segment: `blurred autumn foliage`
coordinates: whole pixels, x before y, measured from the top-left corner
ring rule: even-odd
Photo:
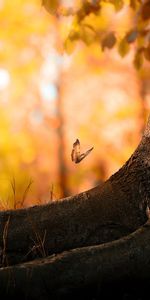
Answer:
[[[150,29],[149,25],[150,17],[150,0],[102,0],[104,1],[96,0],[75,0],[77,1],[42,0],[43,5],[50,14],[54,14],[57,18],[64,16],[68,17],[71,16],[71,25],[69,29],[69,32],[65,38],[64,43],[66,51],[69,53],[73,50],[78,40],[82,40],[88,46],[96,42],[96,43],[101,44],[102,51],[106,48],[110,49],[116,46],[121,56],[124,57],[129,51],[134,42],[136,45],[133,62],[136,68],[140,68],[143,63],[143,59],[150,61]]]
[[[64,196],[74,194],[97,185],[101,180],[105,180],[120,167],[129,157],[139,142],[150,107],[150,1],[131,0],[92,1],[86,1],[14,0],[0,0],[0,19],[1,23],[0,38],[0,151],[1,155],[0,166],[0,209],[17,208],[57,200]],[[79,165],[71,161],[71,152],[73,144],[78,137],[80,141],[82,153],[93,146],[93,151]]]

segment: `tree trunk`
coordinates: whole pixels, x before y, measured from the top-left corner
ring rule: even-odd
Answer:
[[[109,292],[111,296],[115,282],[122,284],[123,291],[127,292],[127,287],[129,290],[129,283],[136,281],[136,288],[138,297],[142,289],[150,278],[150,260],[149,256],[150,252],[150,220],[147,223],[133,233],[118,240],[107,243],[101,245],[78,248],[55,255],[50,256],[37,260],[14,266],[6,267],[0,269],[0,284],[1,296],[18,296],[22,299],[77,299],[77,297],[82,295],[81,299],[101,299],[102,293],[108,296],[108,289],[107,285],[109,284]],[[120,290],[118,288],[115,292],[115,299],[121,299],[119,294]],[[140,285],[138,288],[137,283],[139,279]],[[125,283],[128,286],[124,287]],[[145,290],[141,292],[144,294]]]
[[[143,225],[147,221],[146,208],[148,209],[150,194],[150,117],[146,129],[139,145],[131,157],[120,170],[110,177],[102,186],[98,186],[90,190],[74,196],[66,198],[50,204],[12,211],[4,211],[0,212],[0,251],[1,255],[0,286],[5,296],[6,289],[9,295],[18,293],[21,297],[48,299],[49,295],[55,299],[65,296],[70,295],[70,291],[85,290],[88,286],[94,288],[97,292],[97,286],[103,285],[122,278],[128,277],[128,279],[135,277],[150,279],[149,252],[149,243],[150,237],[149,230],[149,222]],[[31,260],[30,262],[20,263]],[[43,257],[38,260],[37,257]],[[75,249],[71,251],[65,250]],[[72,295],[76,295],[74,291]]]

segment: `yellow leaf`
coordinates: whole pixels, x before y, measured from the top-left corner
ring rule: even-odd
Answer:
[[[109,19],[107,15],[105,14],[107,13],[103,14],[102,13],[99,15],[94,15],[92,12],[90,15],[86,16],[82,22],[83,25],[88,26],[94,31],[98,33],[103,30],[107,30],[105,29],[107,28],[109,23]]]
[[[46,10],[50,13],[55,13],[57,11],[59,4],[59,0],[42,0],[42,4]]]
[[[134,60],[133,62],[136,69],[138,70],[142,67],[143,61],[143,55],[142,51],[143,53],[142,49],[138,49],[138,50],[135,55]]]
[[[124,1],[122,0],[111,0],[113,1],[109,1],[114,5],[116,11],[120,11],[122,9],[124,5]]]
[[[140,1],[138,0],[130,0],[130,5],[133,10],[136,10],[139,6],[140,5],[141,5]]]
[[[143,20],[147,20],[150,19],[150,0],[149,0],[145,2],[142,7],[141,14]]]
[[[101,43],[102,46],[102,50],[106,49],[104,48],[109,48],[110,49],[114,46],[116,42],[116,38],[113,32],[111,32],[107,34],[104,38]]]
[[[84,18],[92,13],[95,15],[97,15],[99,12],[101,7],[100,4],[95,1],[92,1],[92,3],[90,3],[87,1],[83,1],[82,5],[79,11],[78,10],[78,14],[77,14],[79,22],[83,20]]]
[[[120,43],[118,49],[119,54],[123,57],[129,52],[129,46],[125,38],[123,38]]]
[[[137,30],[133,29],[134,30],[130,30],[126,35],[126,37],[125,37],[127,42],[129,43],[133,43],[136,39],[138,35],[138,34]]]
[[[144,56],[146,60],[150,61],[150,43],[148,47],[144,49]]]
[[[93,28],[88,25],[86,27],[86,24],[82,26],[80,32],[80,38],[84,41],[86,45],[91,45],[95,40],[96,33]]]
[[[76,41],[75,40],[71,40],[69,37],[65,40],[64,47],[68,55],[72,54],[72,53],[74,50],[76,43]]]

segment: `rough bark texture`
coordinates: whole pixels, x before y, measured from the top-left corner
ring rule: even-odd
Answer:
[[[98,186],[90,190],[74,196],[66,198],[50,204],[12,211],[4,211],[0,212],[0,250],[1,258],[0,281],[0,288],[4,296],[16,294],[25,298],[34,299],[40,298],[43,299],[64,299],[71,293],[71,297],[79,290],[87,291],[91,287],[92,292],[96,291],[94,297],[99,296],[106,289],[100,287],[113,282],[114,287],[116,280],[136,278],[143,280],[150,280],[150,261],[149,256],[150,252],[149,241],[150,243],[149,222],[143,225],[147,221],[146,210],[150,197],[150,118],[145,131],[139,145],[131,157],[120,170],[109,178],[102,186]],[[43,257],[38,260],[37,257]]]
[[[76,297],[82,293],[82,299],[87,299],[89,294],[91,300],[95,297],[100,297],[103,292],[108,292],[105,289],[106,285],[109,284],[107,288],[112,293],[113,284],[118,280],[119,283],[127,283],[134,280],[140,280],[140,286],[143,287],[142,282],[147,282],[150,278],[150,223],[149,221],[136,231],[127,236],[115,241],[95,246],[91,246],[79,248],[64,252],[61,254],[49,256],[48,257],[18,265],[0,269],[0,284],[1,296],[6,295],[11,297],[17,294],[22,299],[77,299]],[[140,289],[137,285],[136,287],[138,294]],[[92,298],[89,293],[92,291]]]

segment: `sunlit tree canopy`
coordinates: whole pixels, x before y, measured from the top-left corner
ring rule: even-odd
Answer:
[[[53,14],[63,22],[65,22],[64,17],[69,19],[70,23],[68,31],[68,35],[64,37],[64,48],[69,53],[73,51],[78,40],[82,40],[86,45],[90,45],[92,43],[98,43],[103,52],[106,48],[110,49],[116,47],[123,58],[129,51],[134,49],[135,53],[133,63],[138,70],[142,65],[144,60],[150,61],[150,1],[134,0],[95,0],[75,1],[43,0],[42,3],[46,9],[51,14]]]

